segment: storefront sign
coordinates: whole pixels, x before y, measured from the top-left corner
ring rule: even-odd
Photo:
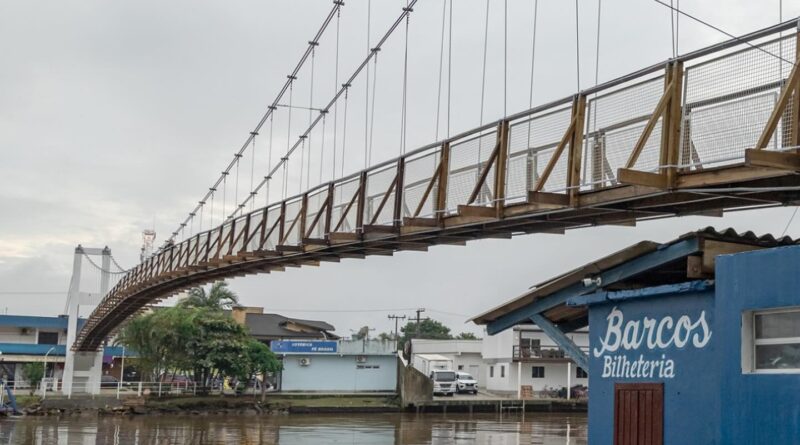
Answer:
[[[313,340],[299,341],[284,340],[280,341],[276,340],[271,342],[271,348],[273,352],[278,353],[338,353],[338,341],[317,341]]]
[[[676,375],[675,362],[670,356],[670,351],[688,348],[703,349],[711,339],[712,333],[704,310],[694,317],[685,314],[678,317],[666,316],[659,318],[651,318],[646,316],[641,319],[626,320],[622,311],[615,306],[606,318],[607,323],[605,331],[599,338],[600,346],[594,348],[592,352],[595,358],[603,358],[602,378],[672,378]]]

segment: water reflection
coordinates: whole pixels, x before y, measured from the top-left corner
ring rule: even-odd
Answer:
[[[72,417],[66,418],[32,417],[0,421],[0,443],[19,443],[43,445],[131,444],[139,445],[184,444],[270,444],[293,445],[323,444],[382,445],[447,445],[486,444],[499,445],[524,444],[561,445],[582,445],[587,443],[586,415],[539,413],[528,413],[523,421],[522,416],[413,414],[328,415],[301,415],[260,417],[238,416],[151,416],[129,417]]]

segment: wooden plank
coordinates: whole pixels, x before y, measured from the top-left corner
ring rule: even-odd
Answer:
[[[528,192],[527,201],[530,204],[535,204],[547,208],[546,206],[550,206],[550,208],[561,208],[570,206],[570,197],[566,194],[535,191]]]
[[[403,220],[403,227],[417,227],[434,228],[439,226],[439,221],[434,218],[426,218],[405,217]]]
[[[509,121],[503,120],[499,125],[498,131],[499,137],[499,148],[495,171],[494,193],[495,211],[495,218],[499,219],[503,217],[503,210],[505,203],[506,175],[509,140],[508,142],[509,125]]]
[[[352,243],[360,240],[359,235],[355,233],[345,232],[333,232],[328,235],[328,238],[331,244],[335,244]]]
[[[446,209],[447,202],[447,196],[449,173],[450,145],[450,141],[445,141],[442,145],[441,150],[440,167],[438,171],[438,185],[436,195],[436,199],[434,208],[436,212],[436,218],[440,220],[443,216]],[[417,212],[414,216],[418,216],[420,212]]]
[[[384,225],[371,224],[363,226],[363,233],[373,233],[394,234],[399,233],[398,229],[392,225]]]
[[[489,219],[496,219],[496,209],[492,207],[475,206],[467,205],[458,205],[458,212],[459,216],[470,217],[479,217]]]
[[[293,253],[304,252],[304,248],[302,246],[292,245],[277,245],[276,248],[277,251],[283,253]]]
[[[666,189],[668,185],[668,179],[666,175],[639,171],[626,168],[620,168],[617,175],[618,181],[624,184],[635,185],[639,185],[657,188]]]
[[[800,154],[793,152],[770,151],[754,149],[747,149],[745,152],[745,165],[750,166],[770,168],[796,172],[800,170]]]
[[[740,167],[728,167],[716,169],[709,169],[694,173],[688,173],[679,175],[677,179],[677,188],[697,188],[715,185],[719,185],[735,183],[787,175],[785,171],[771,168],[739,166]]]
[[[576,98],[573,105],[573,114],[575,118],[575,123],[574,130],[571,137],[568,159],[567,183],[570,202],[577,204],[581,181],[581,170],[583,146],[584,128],[584,121],[586,106],[586,96],[580,93]]]

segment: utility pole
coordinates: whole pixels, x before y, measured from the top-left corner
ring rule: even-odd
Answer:
[[[388,319],[394,319],[395,325],[394,338],[396,347],[396,351],[399,350],[398,325],[399,320],[402,319],[404,320],[408,317],[404,316],[406,315],[400,316],[393,314],[391,315],[387,315]]]
[[[420,320],[421,322],[420,313],[425,312],[425,308],[419,308],[415,311],[416,313],[416,321],[415,338],[419,338],[420,328]]]

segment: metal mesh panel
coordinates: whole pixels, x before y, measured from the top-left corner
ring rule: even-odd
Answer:
[[[581,183],[589,188],[600,188],[617,184],[617,170],[626,166],[628,160],[648,121],[664,92],[664,80],[661,76],[634,84],[600,95],[589,100],[586,117],[587,136],[584,147],[585,152]],[[660,143],[662,126],[659,118],[633,168],[643,171],[654,171],[658,169],[660,154]]]
[[[375,219],[381,203],[395,178],[397,170],[395,165],[378,171],[369,173],[366,180],[365,193],[364,224],[371,224],[374,217],[376,225],[393,225],[393,211],[395,200],[395,191],[393,190],[380,212]]]
[[[764,127],[782,87],[791,69],[791,64],[779,60],[766,52],[778,55],[789,61],[795,61],[795,36],[785,38],[759,44],[757,48],[748,47],[685,69],[684,115],[683,120],[680,166],[686,168],[718,166],[742,161],[745,149],[754,147]],[[784,149],[792,137],[791,130],[785,119],[781,119],[775,133],[766,148],[773,150]]]
[[[528,191],[534,190],[541,175],[551,158],[557,146],[564,136],[569,126],[571,119],[571,105],[537,115],[523,121],[514,123],[509,130],[509,154],[507,167],[506,194],[507,201],[526,200]],[[565,148],[555,166],[543,189],[545,191],[563,191],[566,187],[566,176],[567,148]]]
[[[207,245],[209,234],[209,232],[204,232],[199,234],[198,241],[199,247],[198,245],[198,250],[196,256],[196,262],[206,261],[208,253],[207,250]]]
[[[355,232],[357,221],[356,215],[357,209],[357,203],[354,203],[342,220],[342,216],[353,197],[357,191],[359,186],[359,181],[357,177],[344,182],[336,184],[334,188],[331,231],[337,231],[336,224],[342,221],[338,231],[341,232]]]
[[[246,239],[242,242],[247,242],[244,246],[244,250],[250,252],[258,250],[261,239],[261,225],[264,219],[264,210],[260,209],[251,213],[250,220],[249,233],[246,234]]]
[[[423,155],[410,158],[405,161],[404,172],[404,180],[402,214],[403,217],[412,217],[419,206],[439,163],[440,154],[438,150]],[[435,204],[438,191],[438,178],[437,178],[419,213],[418,217],[432,217],[435,213]]]
[[[309,195],[307,199],[306,220],[306,232],[308,233],[308,237],[320,239],[324,238],[325,232],[326,220],[325,211],[322,207],[327,197],[328,192],[327,188],[323,188]],[[319,218],[313,228],[311,226],[320,211],[324,212]],[[310,233],[307,232],[311,229]]]
[[[232,221],[227,221],[222,227],[221,249],[219,249],[219,258],[227,254],[230,246],[231,238],[231,233],[233,226]]]
[[[269,208],[267,215],[267,221],[265,229],[265,234],[266,238],[262,247],[263,250],[275,250],[276,246],[280,243],[280,230],[279,223],[281,216],[281,208],[279,204]]]
[[[300,232],[300,217],[301,219],[300,211],[302,207],[302,200],[298,198],[293,201],[286,203],[285,208],[284,236],[283,243],[285,245],[299,245],[302,241],[302,236]]]
[[[482,171],[486,165],[495,147],[497,140],[497,131],[473,137],[454,143],[450,147],[449,170],[446,207],[447,212],[455,212],[458,205],[465,205],[478,182]],[[495,168],[493,164],[475,200],[471,205],[489,205],[493,203],[494,191],[494,174]]]
[[[243,232],[246,229],[247,215],[243,215],[245,216],[241,216],[235,220],[234,228],[235,232],[233,238],[234,243],[231,252],[234,256],[243,249],[245,239],[247,235]]]

